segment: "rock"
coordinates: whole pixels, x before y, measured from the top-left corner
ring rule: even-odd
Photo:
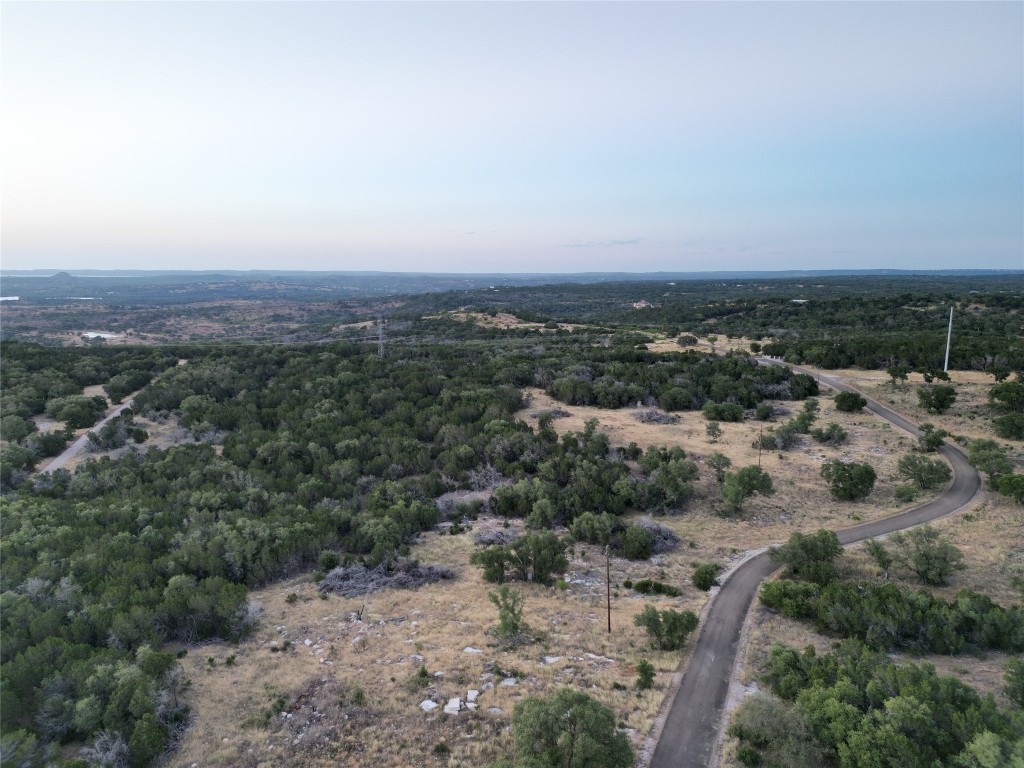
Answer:
[[[438,671],[434,673],[433,672],[433,677],[436,678],[441,678],[446,674],[442,671]]]
[[[543,663],[547,665],[553,664],[558,662],[558,661],[562,660],[563,656],[543,656]]]
[[[502,680],[499,685],[502,686],[514,686],[518,684],[517,678],[513,677],[509,677]]]
[[[437,703],[433,701],[428,699],[423,701],[419,706],[423,711],[428,713],[434,711],[438,707]]]
[[[313,645],[313,641],[312,640],[308,638],[304,640],[304,645],[308,647]]]
[[[483,651],[470,646],[464,647],[464,653],[479,654],[483,653]]]
[[[462,701],[457,696],[448,701],[443,710],[445,714],[453,715],[459,713],[462,707]]]
[[[470,689],[467,693],[467,701],[471,703],[476,701],[477,697],[478,697],[480,692],[478,690]]]
[[[490,714],[494,715],[498,715],[503,714],[503,710],[498,707],[491,707],[486,711]]]
[[[465,707],[469,710],[476,710],[478,705],[476,703],[470,702],[466,702]]]
[[[488,682],[481,686],[481,692],[493,689],[494,687],[494,683],[492,682]]]

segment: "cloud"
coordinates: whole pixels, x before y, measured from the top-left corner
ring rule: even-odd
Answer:
[[[634,245],[642,243],[644,238],[632,238],[630,239],[612,239],[600,241],[586,241],[562,244],[560,247],[574,248],[603,248]]]

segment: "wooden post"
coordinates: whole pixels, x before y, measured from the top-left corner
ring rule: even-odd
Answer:
[[[763,423],[760,427],[758,446],[759,453],[758,454],[758,468],[761,468],[761,457],[763,441]]]
[[[610,545],[606,545],[606,585],[607,607],[607,628],[609,635],[612,631],[611,620],[610,582]]]

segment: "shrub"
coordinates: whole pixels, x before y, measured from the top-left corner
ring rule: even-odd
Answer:
[[[736,403],[725,403],[707,402],[702,409],[702,414],[707,420],[712,421],[738,422],[743,420],[744,410],[742,406]]]
[[[894,493],[896,500],[906,503],[913,501],[917,495],[917,490],[914,485],[905,484],[896,488]]]
[[[737,751],[737,758],[744,766],[759,766],[761,763],[761,754],[755,749],[747,745],[741,745]]]
[[[843,551],[834,532],[821,529],[814,534],[809,535],[798,532],[792,534],[786,544],[769,549],[770,558],[774,563],[787,565],[790,573],[821,585],[829,584],[835,577],[834,560]]]
[[[1004,675],[1004,679],[1006,683],[1005,692],[1008,698],[1020,707],[1024,708],[1024,659],[1011,657],[1008,661]]]
[[[998,478],[995,484],[1000,493],[1010,497],[1015,500],[1018,504],[1024,504],[1024,475],[1011,474],[1013,475],[1004,475]]]
[[[773,417],[774,410],[773,406],[767,403],[761,403],[757,405],[755,413],[757,420],[762,421],[768,421]]]
[[[642,659],[636,664],[637,676],[636,686],[638,690],[648,690],[652,688],[655,675],[655,669],[652,663],[646,659]]]
[[[834,447],[838,446],[846,442],[848,438],[848,434],[845,429],[835,422],[831,422],[824,428],[813,429],[810,433],[814,439],[821,443]]]
[[[624,556],[632,560],[645,560],[651,558],[654,539],[654,533],[646,528],[635,524],[627,527],[622,538],[621,550]]]
[[[734,511],[740,511],[744,500],[756,493],[764,495],[772,495],[775,490],[770,476],[760,468],[756,466],[747,466],[733,473],[726,473],[722,489],[723,497],[728,508]]]
[[[698,564],[692,576],[692,582],[694,586],[703,591],[708,591],[711,587],[715,585],[717,577],[722,571],[722,566],[716,563],[707,562]]]
[[[599,515],[592,512],[585,512],[576,517],[571,526],[571,532],[575,540],[592,544],[607,544],[619,523],[617,517],[605,511]]]
[[[488,597],[498,610],[499,623],[494,633],[497,637],[507,642],[511,642],[518,639],[525,627],[522,621],[522,614],[524,599],[522,594],[503,583],[496,592],[489,592]]]
[[[872,490],[876,480],[875,470],[868,463],[846,462],[838,460],[826,461],[821,470],[821,475],[829,484],[831,495],[837,500],[856,500],[866,498]]]
[[[922,489],[929,489],[945,483],[952,477],[952,471],[946,463],[938,459],[932,459],[916,454],[909,454],[902,457],[898,463],[898,472],[901,477],[917,483],[918,487]]]
[[[760,593],[760,601],[765,606],[781,612],[785,617],[797,619],[808,618],[815,616],[816,600],[820,593],[820,589],[816,585],[788,580],[768,581],[762,587]]]
[[[325,572],[331,571],[340,564],[340,557],[338,553],[330,550],[325,550],[319,555],[318,562],[321,570]]]
[[[1020,440],[1024,440],[1024,414],[1016,413],[1011,413],[993,419],[993,426],[997,435],[1005,439]]]
[[[867,401],[861,394],[854,392],[846,392],[844,391],[837,394],[834,401],[837,410],[845,412],[856,412],[861,410],[867,405]]]
[[[956,390],[952,386],[942,385],[936,385],[932,387],[919,387],[917,391],[920,406],[931,412],[938,413],[943,413],[951,407],[957,398]]]
[[[963,553],[946,539],[940,536],[939,532],[928,524],[893,534],[890,540],[893,546],[893,558],[895,562],[911,570],[926,584],[940,586],[947,583],[955,570],[964,570]]]
[[[635,591],[642,594],[655,594],[675,597],[681,595],[681,591],[677,587],[654,580],[648,579],[642,579],[631,586]]]
[[[691,611],[678,612],[670,609],[659,612],[653,605],[647,605],[642,612],[634,617],[635,625],[645,629],[649,637],[657,648],[661,650],[678,650],[684,645],[688,636],[698,625],[698,617]]]

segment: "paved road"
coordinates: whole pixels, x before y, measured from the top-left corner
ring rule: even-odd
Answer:
[[[715,598],[697,640],[689,666],[671,707],[649,768],[705,768],[709,766],[721,719],[738,648],[743,622],[761,581],[777,569],[766,552],[753,558],[735,571]],[[840,542],[845,545],[937,519],[961,509],[972,499],[981,486],[980,476],[967,462],[963,453],[951,445],[944,445],[939,451],[952,465],[954,476],[952,486],[941,496],[923,505],[884,519],[837,531]],[[868,398],[868,409],[915,436],[921,433],[912,422]],[[822,375],[819,382],[843,391],[857,391],[835,378]],[[763,364],[782,364],[772,360],[758,359]],[[816,375],[806,369],[790,366],[799,372]]]
[[[85,449],[88,444],[88,431],[73,442],[40,471],[45,472],[51,472],[64,467],[66,463]],[[91,427],[89,431],[96,432],[111,420],[121,414],[123,410],[131,406],[134,400],[128,398],[108,415]]]

